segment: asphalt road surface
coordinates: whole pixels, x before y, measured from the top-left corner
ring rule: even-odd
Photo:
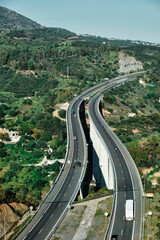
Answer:
[[[107,238],[105,239],[110,239],[112,235],[117,235],[119,240],[123,240],[140,239],[141,231],[142,209],[142,191],[141,182],[139,178],[139,175],[135,166],[129,154],[126,150],[123,145],[105,122],[100,113],[99,108],[99,102],[101,97],[101,93],[99,93],[89,101],[88,109],[89,115],[97,130],[101,136],[110,153],[111,158],[114,166],[115,182],[115,203],[113,213],[112,221],[108,230]],[[134,221],[126,221],[125,214],[125,204],[127,199],[133,199],[134,203]],[[114,85],[109,87],[104,91],[102,93],[108,90],[117,85],[116,82]]]
[[[58,178],[58,180],[50,192],[45,200],[41,205],[32,220],[16,238],[18,240],[43,240],[50,239],[51,235],[54,231],[65,214],[70,207],[72,202],[73,202],[79,189],[85,173],[87,158],[87,146],[85,136],[82,127],[79,115],[79,111],[80,105],[84,98],[93,93],[101,89],[112,82],[117,81],[120,79],[127,79],[127,76],[122,76],[102,83],[95,86],[90,89],[85,91],[81,94],[73,99],[68,109],[67,113],[68,145],[66,160]],[[127,188],[130,189],[132,183],[125,181],[126,187],[124,187],[124,182],[118,183],[122,191]],[[132,192],[132,191],[128,191],[127,196],[128,198]],[[77,165],[77,161],[81,163],[80,165]],[[128,230],[123,229],[124,233]],[[112,153],[115,154],[119,154],[119,150],[117,153]],[[73,113],[71,113],[71,109],[73,109]],[[129,76],[133,76],[133,74]]]

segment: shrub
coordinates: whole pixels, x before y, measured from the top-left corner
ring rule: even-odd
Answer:
[[[58,111],[60,117],[63,118],[67,117],[66,116],[66,110],[62,110],[64,109],[60,110],[59,109],[59,113]]]
[[[9,170],[4,173],[4,178],[6,182],[9,182],[12,178],[16,176],[16,174],[13,170]]]
[[[9,163],[11,170],[16,171],[18,171],[22,169],[23,167],[19,164],[13,161],[12,161]]]

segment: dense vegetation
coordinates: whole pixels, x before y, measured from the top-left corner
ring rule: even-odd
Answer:
[[[160,104],[159,100],[160,92],[160,79],[157,74],[156,80],[148,77],[152,74],[150,72],[149,76],[146,74],[143,79],[146,83],[147,81],[151,84],[144,86],[139,83],[139,79],[132,82],[125,83],[124,85],[114,89],[105,94],[103,100],[103,105],[110,114],[105,116],[105,118],[111,127],[115,128],[115,132],[125,144],[133,158],[136,164],[139,169],[146,167],[154,167],[154,172],[159,171],[160,167],[159,158],[160,160]],[[147,191],[155,190],[159,188],[152,189],[152,185],[149,180],[147,184]],[[129,117],[130,112],[134,114],[133,116]]]
[[[0,201],[8,203],[14,201],[26,203],[26,204],[36,206],[41,199],[43,192],[49,190],[49,182],[50,180],[54,181],[59,172],[60,164],[57,162],[49,167],[45,166],[41,166],[37,167],[33,165],[41,161],[46,155],[48,159],[64,158],[66,146],[66,136],[65,123],[58,118],[52,116],[53,108],[49,108],[44,99],[16,98],[14,94],[1,93],[1,101],[5,102],[0,105],[1,123],[0,127],[19,132],[21,139],[15,144],[11,144],[7,134],[0,134],[0,137],[3,142],[0,142],[0,184],[3,184],[3,190],[0,196]],[[52,147],[52,152],[49,152],[48,146]],[[3,144],[6,140],[8,144]]]
[[[118,58],[119,50],[123,50],[128,54],[134,56],[143,62],[145,68],[149,70],[145,76],[145,81],[154,86],[147,86],[144,91],[140,85],[137,88],[134,83],[129,83],[117,89],[112,90],[111,93],[104,96],[105,102],[108,102],[107,108],[114,116],[114,110],[113,105],[120,106],[125,106],[129,111],[137,114],[134,118],[129,118],[122,114],[116,122],[110,117],[109,122],[111,125],[117,128],[116,132],[126,144],[133,155],[138,166],[157,166],[159,155],[159,114],[160,106],[157,100],[159,97],[159,70],[158,66],[160,57],[159,52],[159,47],[139,45],[135,47],[135,44],[130,41],[113,41],[98,37],[92,36],[78,36],[73,33],[63,29],[49,28],[41,28],[43,29],[23,30],[0,30],[0,85],[1,91],[0,104],[0,127],[19,132],[21,137],[19,142],[15,144],[10,144],[7,135],[1,134],[0,138],[9,144],[1,143],[0,154],[0,180],[2,188],[1,202],[20,201],[31,205],[34,201],[36,206],[38,203],[35,199],[40,201],[43,196],[43,192],[48,190],[49,186],[49,180],[54,180],[58,173],[59,169],[59,164],[55,163],[52,167],[46,167],[26,166],[29,164],[33,165],[40,162],[46,156],[51,159],[63,158],[65,153],[66,145],[66,136],[65,123],[58,118],[51,115],[57,103],[70,101],[76,94],[100,81],[103,78],[111,78],[118,75]],[[62,110],[58,112],[61,118],[65,118],[66,111]],[[146,141],[142,149],[140,142],[144,137]],[[140,132],[134,135],[132,130],[138,128]],[[136,101],[132,101],[136,92],[139,96]],[[31,181],[38,174],[38,181]],[[48,151],[48,145],[53,149],[52,153]],[[129,95],[128,88],[130,88],[130,94],[133,98],[129,100]],[[144,125],[144,122],[150,125]]]

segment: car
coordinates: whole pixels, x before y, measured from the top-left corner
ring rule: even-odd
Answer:
[[[74,118],[75,117],[78,115],[74,114]]]
[[[81,162],[79,160],[77,163],[77,166],[81,167]]]
[[[119,235],[115,234],[111,236],[111,240],[118,240],[118,236]]]
[[[116,147],[113,149],[117,150],[119,148]]]
[[[76,140],[78,138],[75,136],[73,136],[73,139]]]

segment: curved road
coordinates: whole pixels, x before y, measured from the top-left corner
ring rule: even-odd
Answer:
[[[127,80],[127,76],[134,76],[139,73],[135,73],[126,76],[122,76],[97,85],[88,90],[85,91],[81,94],[73,99],[68,109],[67,114],[68,145],[66,159],[65,163],[59,175],[58,180],[54,186],[49,193],[46,199],[42,203],[39,208],[32,220],[24,230],[17,236],[16,240],[44,240],[51,239],[52,235],[56,229],[70,207],[76,196],[80,188],[81,183],[83,179],[85,172],[87,160],[87,146],[85,137],[80,120],[79,113],[80,106],[85,97],[103,88],[112,82],[118,81],[121,79]],[[71,113],[71,109],[73,109],[74,113]],[[78,161],[82,164],[77,164]]]
[[[115,83],[107,88],[100,93],[99,93],[90,100],[88,107],[88,113],[92,122],[108,149],[111,157],[114,168],[115,180],[115,198],[114,207],[112,215],[112,220],[108,230],[108,233],[106,239],[111,239],[111,235],[117,235],[119,240],[129,240],[134,239],[138,240],[141,236],[141,231],[142,209],[142,188],[141,183],[137,169],[132,160],[127,150],[106,123],[102,117],[99,110],[99,104],[102,94],[108,90],[119,85],[119,84]],[[134,199],[134,221],[126,221],[125,216],[125,204],[128,199]]]

